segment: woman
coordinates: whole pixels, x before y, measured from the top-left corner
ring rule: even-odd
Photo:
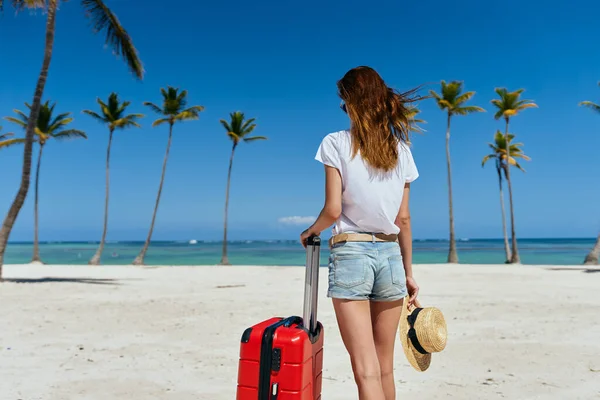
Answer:
[[[409,207],[410,183],[419,176],[408,143],[408,137],[411,121],[408,103],[414,101],[415,90],[401,94],[388,87],[376,71],[368,67],[358,67],[349,71],[337,84],[343,110],[348,114],[351,122],[350,130],[333,133],[324,138],[315,158],[325,165],[326,191],[325,205],[315,223],[300,235],[303,245],[308,237],[316,235],[334,223],[330,257],[328,297],[332,299],[342,339],[350,356],[360,400],[392,400],[396,399],[393,371],[394,347],[403,300],[410,293],[410,303],[415,301],[419,289],[412,272],[412,240]]]

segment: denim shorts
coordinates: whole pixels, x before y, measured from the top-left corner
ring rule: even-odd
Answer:
[[[334,245],[331,251],[329,262],[329,282],[328,297],[339,299],[380,301],[393,301],[401,299],[407,295],[406,278],[399,246],[397,242],[347,242]]]

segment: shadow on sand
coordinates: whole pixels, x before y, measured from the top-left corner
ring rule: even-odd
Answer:
[[[584,273],[599,273],[600,271],[600,269],[586,269],[585,268]]]
[[[4,282],[18,283],[23,284],[46,283],[79,283],[83,284],[106,285],[121,285],[116,279],[84,278],[68,278],[46,277],[42,278],[5,278]]]
[[[552,268],[548,268],[548,270],[555,271],[580,271],[584,273],[600,273],[600,268],[596,268],[576,267],[570,267],[564,268],[558,267],[554,267]]]

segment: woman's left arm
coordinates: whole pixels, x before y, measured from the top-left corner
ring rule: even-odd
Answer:
[[[300,238],[303,245],[306,246],[306,240],[313,235],[319,235],[325,229],[331,226],[340,217],[342,210],[342,181],[340,173],[336,168],[326,165],[325,166],[325,181],[326,185],[325,196],[325,202],[324,206],[315,222],[301,234]]]

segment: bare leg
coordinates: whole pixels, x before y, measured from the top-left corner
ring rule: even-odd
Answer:
[[[381,371],[373,336],[373,328],[371,324],[371,317],[369,301],[360,301],[333,299],[333,303],[342,339],[351,359],[355,380],[358,386],[359,400],[385,400],[381,379]]]
[[[396,340],[403,299],[389,302],[371,302],[370,305],[374,341],[380,366],[382,386],[384,391],[386,400],[396,400],[393,366],[394,346]]]

